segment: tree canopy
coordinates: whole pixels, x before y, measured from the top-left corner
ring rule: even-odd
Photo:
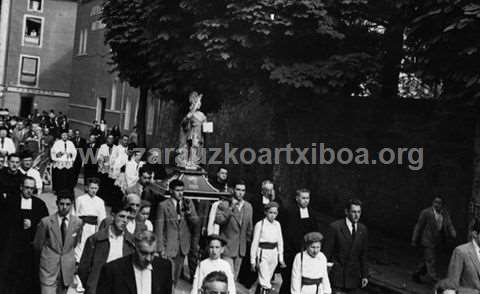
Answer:
[[[460,0],[428,0],[424,1],[402,0],[222,0],[206,1],[194,0],[184,1],[162,0],[107,0],[104,5],[103,20],[107,26],[106,41],[112,48],[112,61],[120,76],[134,86],[142,87],[157,92],[168,99],[184,98],[187,92],[196,89],[221,99],[239,96],[253,86],[272,97],[282,96],[276,94],[293,91],[312,98],[322,96],[369,95],[397,97],[399,83],[404,83],[404,97],[421,95],[429,89],[440,89],[443,96],[464,96],[478,93],[479,76],[477,70],[479,61],[478,40],[480,7],[472,1]]]

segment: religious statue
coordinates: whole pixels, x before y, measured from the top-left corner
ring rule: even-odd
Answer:
[[[204,113],[200,111],[202,95],[196,92],[192,92],[189,97],[190,106],[188,114],[183,119],[181,123],[179,139],[179,146],[177,150],[177,155],[175,160],[177,166],[189,169],[197,169],[203,158],[202,152],[204,145],[204,137],[202,131],[202,126],[205,121],[206,123],[207,118]]]

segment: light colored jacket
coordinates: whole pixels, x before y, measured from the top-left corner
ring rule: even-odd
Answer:
[[[62,244],[62,238],[60,226],[57,213],[44,218],[39,222],[33,244],[35,249],[40,253],[40,265],[39,278],[41,284],[49,286],[57,284],[57,276],[61,270],[64,285],[68,286],[72,283],[75,272],[75,248],[80,241],[83,223],[78,217],[70,214],[68,220],[67,233],[65,239],[65,244]]]
[[[251,241],[253,229],[252,218],[252,207],[250,203],[245,201],[239,213],[234,213],[231,208],[227,206],[223,203],[219,205],[217,209],[215,222],[220,225],[220,234],[227,242],[224,253],[225,256],[232,257],[245,257],[247,250],[247,242]]]
[[[167,257],[175,257],[180,253],[186,255],[189,253],[191,244],[192,236],[195,232],[195,227],[197,227],[199,223],[199,219],[192,201],[188,201],[188,206],[191,213],[187,216],[182,212],[179,220],[176,208],[171,198],[160,203],[157,210],[157,218],[155,228],[155,233],[157,237],[158,251],[165,253]]]
[[[473,242],[470,242],[456,247],[452,254],[448,270],[448,279],[453,282],[454,282],[457,288],[480,289],[480,262],[477,255]]]

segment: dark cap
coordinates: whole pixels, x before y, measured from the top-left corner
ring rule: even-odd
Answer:
[[[212,234],[207,236],[207,243],[209,243],[213,240],[217,240],[221,242],[222,246],[225,246],[227,243],[227,241],[223,238],[217,234]]]
[[[305,245],[309,245],[316,242],[320,242],[323,240],[323,236],[321,233],[317,232],[309,232],[311,233],[307,233],[304,237],[304,241]]]

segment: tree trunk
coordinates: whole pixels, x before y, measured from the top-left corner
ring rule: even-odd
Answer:
[[[468,240],[470,237],[470,230],[474,220],[480,216],[480,119],[477,119],[475,126],[475,134],[473,150],[474,154],[473,167],[473,172],[472,195],[470,205],[469,217]]]
[[[139,105],[137,115],[137,123],[138,141],[139,147],[146,147],[146,122],[147,106],[148,92],[148,88],[143,86],[140,89]]]
[[[386,28],[384,36],[384,42],[383,46],[384,52],[384,65],[382,75],[382,98],[396,98],[398,94],[399,77],[401,66],[401,62],[404,56],[403,43],[404,26],[397,24],[392,24],[391,26]]]

